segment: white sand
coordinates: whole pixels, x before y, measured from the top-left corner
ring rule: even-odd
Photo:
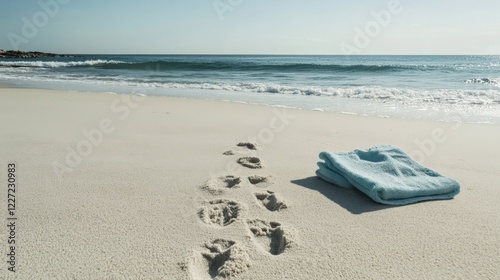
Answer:
[[[360,117],[318,112],[285,110],[295,118],[276,117],[285,109],[250,105],[208,101],[161,98],[146,98],[142,101],[131,100],[127,105],[120,99],[131,96],[18,89],[0,89],[0,173],[1,189],[0,212],[7,218],[6,163],[17,162],[17,195],[16,274],[7,271],[7,227],[1,231],[0,242],[3,253],[0,279],[175,279],[209,279],[218,273],[220,278],[235,274],[237,279],[496,279],[500,273],[500,148],[500,126],[474,125]],[[380,145],[393,144],[424,160],[427,166],[458,180],[462,186],[462,192],[452,200],[427,202],[400,207],[388,207],[373,202],[357,191],[340,189],[315,178],[317,156],[322,150],[343,151]],[[87,155],[67,169],[60,180],[53,170],[54,162],[67,165],[68,147],[75,150],[78,144]],[[90,147],[82,131],[98,129],[100,125],[107,132]],[[263,168],[251,169],[235,163],[241,157],[257,157]],[[432,141],[435,150],[424,157],[416,142],[427,139],[428,145],[433,133],[438,141]],[[261,144],[256,152],[235,145],[241,141]],[[247,178],[253,175],[272,177],[254,186]],[[223,206],[228,210],[222,219],[217,216]],[[234,155],[222,155],[231,149]]]

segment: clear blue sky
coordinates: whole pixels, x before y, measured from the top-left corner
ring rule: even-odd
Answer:
[[[0,49],[12,49],[15,45],[21,50],[37,50],[60,53],[181,54],[341,54],[346,52],[341,46],[352,46],[359,54],[500,54],[500,0],[399,0],[403,11],[391,15],[391,19],[387,26],[374,27],[372,36],[356,45],[357,28],[364,30],[369,23],[375,20],[372,13],[387,9],[388,3],[396,0],[312,0],[135,0],[0,0]],[[40,3],[51,3],[49,11],[56,11],[50,15],[41,7]],[[36,32],[26,26],[31,24],[37,28]],[[214,7],[214,3],[219,3],[219,11]]]

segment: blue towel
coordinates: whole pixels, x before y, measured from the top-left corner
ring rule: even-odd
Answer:
[[[455,180],[444,176],[419,164],[399,148],[392,146],[378,146],[365,150],[356,150],[349,152],[322,152],[319,156],[324,162],[318,162],[319,169],[315,173],[322,179],[341,187],[348,188],[355,187],[378,203],[393,205],[404,205],[421,201],[453,198],[460,190],[460,184]]]

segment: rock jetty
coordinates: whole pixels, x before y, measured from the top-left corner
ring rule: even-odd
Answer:
[[[51,57],[61,57],[64,55],[52,54],[54,53],[34,52],[15,51],[13,50],[6,51],[4,50],[0,50],[0,58],[30,58]]]

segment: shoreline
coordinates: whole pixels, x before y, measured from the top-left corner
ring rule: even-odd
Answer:
[[[13,83],[2,81],[0,79],[0,89],[18,88],[30,89],[29,88],[29,87],[21,85],[20,85]]]
[[[86,278],[104,278],[139,277],[185,279],[210,279],[208,261],[202,255],[221,238],[235,243],[234,251],[245,252],[237,257],[246,268],[233,279],[306,279],[379,278],[391,279],[456,278],[495,278],[500,272],[497,262],[500,230],[498,182],[500,171],[496,162],[500,152],[497,148],[500,132],[497,125],[488,125],[370,117],[205,100],[11,88],[0,88],[0,117],[5,121],[0,132],[0,154],[4,160],[18,164],[19,200],[18,218],[23,227],[18,237],[18,276],[24,278],[77,277]],[[454,199],[413,204],[401,207],[389,207],[375,203],[359,192],[336,187],[319,180],[314,173],[319,152],[364,149],[381,144],[392,144],[421,159],[424,165],[460,182],[463,190]],[[200,213],[213,201],[221,199],[233,202],[239,207],[233,221],[223,226],[206,221]],[[264,222],[277,222],[291,243],[281,251],[271,246],[270,240],[252,233],[251,226],[272,227]],[[236,163],[237,159],[249,155],[257,157],[262,161],[262,169],[243,168]],[[269,195],[270,190],[287,208],[272,212],[259,195]],[[220,177],[229,175],[242,179],[237,187],[227,187]],[[254,185],[247,178],[254,175],[270,177],[268,184]],[[240,142],[257,142],[259,149],[255,151],[236,146]],[[54,163],[63,171],[61,180],[54,170]],[[1,235],[0,243],[6,244],[6,235]],[[0,275],[9,276],[4,268]],[[234,155],[223,155],[230,149]]]
[[[293,106],[246,101],[226,99],[220,97],[212,98],[205,96],[182,96],[180,93],[172,96],[156,95],[143,95],[145,96],[155,98],[169,98],[185,100],[198,100],[244,104],[269,107],[274,108],[285,108],[295,110],[314,112],[320,112],[352,116],[364,117],[368,118],[395,119],[415,121],[419,121],[445,123],[458,123],[488,125],[500,125],[500,123],[496,123],[489,121],[472,121],[456,112],[449,115],[444,115],[440,117],[435,116],[430,118],[422,118],[412,115],[404,116],[392,113],[388,115],[374,114],[373,112],[370,114],[364,114],[347,111],[339,111],[335,109],[304,108]],[[85,91],[80,90],[76,91],[70,90],[33,87],[26,85],[21,85],[0,80],[0,89],[16,88],[63,92],[100,94],[111,95],[139,95],[134,93],[122,93],[98,91]],[[362,100],[348,100],[350,102],[358,102]],[[378,106],[387,106],[383,103],[379,103]],[[216,90],[213,94],[217,94]],[[348,106],[353,106],[352,104]]]

